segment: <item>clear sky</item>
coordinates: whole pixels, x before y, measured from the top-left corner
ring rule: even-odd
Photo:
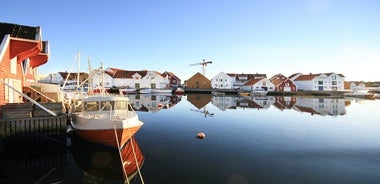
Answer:
[[[380,81],[379,67],[380,61],[380,1],[376,0],[66,0],[62,1],[44,0],[2,0],[0,7],[0,22],[4,22],[41,27],[43,39],[50,42],[50,57],[48,63],[39,68],[40,73],[54,73],[60,71],[78,71],[75,57],[80,50],[82,71],[87,71],[87,57],[91,58],[92,67],[97,68],[102,61],[105,67],[112,67],[130,70],[141,70],[172,71],[184,81],[197,72],[202,72],[201,66],[188,66],[200,62],[204,59],[214,61],[206,69],[206,76],[210,79],[220,72],[233,73],[266,73],[269,77],[280,72],[287,76],[297,72],[308,73],[336,72],[345,75],[347,80]]]

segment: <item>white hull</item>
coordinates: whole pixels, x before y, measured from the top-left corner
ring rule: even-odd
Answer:
[[[154,93],[170,93],[171,95],[172,91],[171,89],[152,89],[151,92]]]
[[[152,92],[152,89],[148,88],[150,89],[141,89],[140,88],[139,93],[144,94],[148,94]]]

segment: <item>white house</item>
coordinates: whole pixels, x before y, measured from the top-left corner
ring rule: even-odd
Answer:
[[[269,91],[273,91],[275,90],[275,86],[269,79],[265,77],[266,78],[262,78],[252,79],[246,82],[242,88],[244,90],[251,91],[260,90]]]
[[[344,77],[342,74],[330,73],[325,73],[313,74],[311,73],[306,75],[300,74],[295,74],[290,77],[298,87],[298,90],[305,90],[324,91],[343,91],[344,89]]]
[[[155,71],[142,70],[138,71],[130,71],[121,69],[113,68],[107,68],[103,79],[106,88],[115,86],[116,87],[129,87],[138,89],[143,88],[150,88],[154,89],[159,88],[166,88],[169,84],[169,82],[165,75]],[[93,86],[95,87],[100,86],[100,82],[102,81],[101,73],[97,73],[97,74],[93,76]]]
[[[366,90],[366,85],[362,82],[353,81],[349,81],[348,83],[349,85],[349,90],[354,91],[362,90]]]
[[[215,76],[211,79],[211,84],[212,88],[221,89],[233,89],[234,85],[235,81],[236,83],[235,77],[232,77],[227,74],[223,72],[221,72]]]

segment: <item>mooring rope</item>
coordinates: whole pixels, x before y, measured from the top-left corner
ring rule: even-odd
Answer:
[[[128,127],[129,140],[130,138],[132,150],[134,157],[134,161],[135,159],[136,164],[140,179],[142,183],[143,184],[144,184],[144,181],[141,173],[140,166],[139,166],[135,150],[133,144],[132,135],[130,130]],[[128,103],[130,106],[132,113],[132,115],[136,115],[136,113],[133,109],[132,105],[129,103]],[[127,113],[127,126],[128,124],[128,119],[129,113]],[[127,104],[127,109],[129,108]]]
[[[124,167],[122,153],[121,155],[120,144],[118,138],[116,127],[115,123],[113,124],[114,128],[115,135],[118,151],[121,162],[121,165],[123,170],[124,176],[127,181],[128,184],[129,184],[128,176],[126,171]]]

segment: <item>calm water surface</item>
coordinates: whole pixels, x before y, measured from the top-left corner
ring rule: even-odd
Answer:
[[[131,95],[130,98],[141,119],[145,124],[135,136],[135,140],[144,157],[144,162],[141,168],[141,174],[145,183],[153,184],[164,183],[192,183],[196,184],[209,183],[243,184],[250,183],[380,183],[380,131],[379,100],[365,100],[291,97],[267,97],[263,98],[241,97],[214,97],[202,94],[189,94],[181,98],[149,95]],[[113,160],[117,160],[117,155],[107,157],[108,163],[100,154],[108,153],[100,148],[91,149],[80,146],[84,150],[92,152],[79,159],[73,146],[78,145],[75,139],[71,138],[62,164],[46,174],[45,178],[27,176],[18,183],[27,183],[31,181],[38,181],[42,183],[123,183],[122,176],[110,179],[108,171],[97,171],[97,177],[92,177],[89,173],[102,167]],[[206,133],[206,138],[201,140],[196,138],[198,132]],[[141,178],[137,175],[130,183],[142,183]],[[157,108],[160,104],[171,108]],[[89,162],[87,166],[85,160]]]

